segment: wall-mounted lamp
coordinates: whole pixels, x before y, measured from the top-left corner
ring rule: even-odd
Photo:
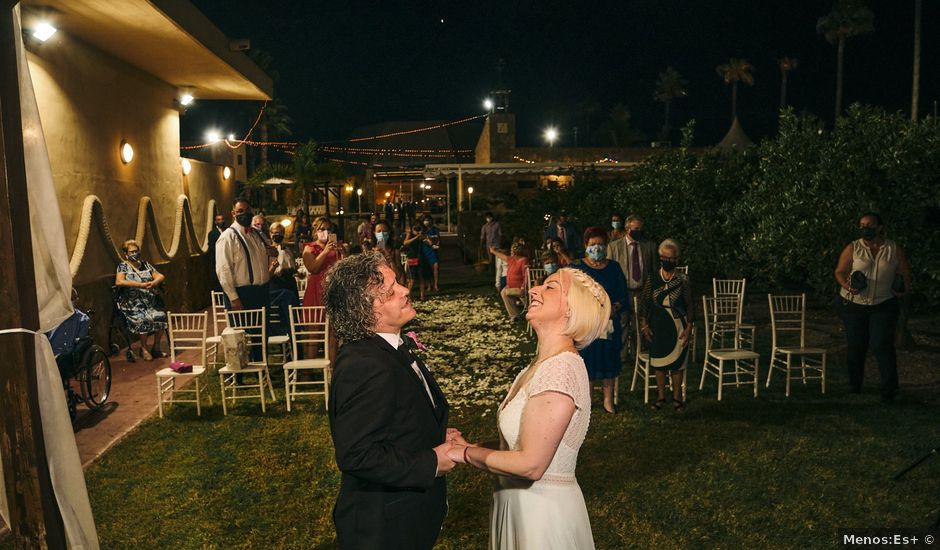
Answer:
[[[223,179],[227,181],[228,180],[229,180],[232,174],[231,168],[227,166],[225,166],[222,173],[223,175]]]
[[[192,164],[189,159],[181,158],[181,164],[182,172],[184,176],[188,176],[192,169]]]
[[[120,147],[120,157],[123,163],[128,165],[133,159],[134,155],[134,151],[132,146],[126,141],[122,141]]]
[[[31,35],[38,40],[43,43],[47,41],[54,35],[55,35],[58,29],[48,22],[43,21],[38,23],[32,30]]]

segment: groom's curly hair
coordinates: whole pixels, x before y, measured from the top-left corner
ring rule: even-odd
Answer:
[[[339,339],[346,343],[369,337],[375,334],[374,330],[376,321],[373,303],[376,291],[381,287],[384,281],[380,268],[388,263],[381,251],[372,251],[348,257],[336,263],[328,272],[324,290],[324,303],[330,324]]]

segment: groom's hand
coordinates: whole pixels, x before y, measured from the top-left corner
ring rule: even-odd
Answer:
[[[437,457],[437,467],[436,476],[439,477],[447,473],[453,469],[456,464],[456,462],[450,458],[449,454],[453,451],[454,445],[451,441],[445,441],[444,443],[438,446],[433,449]]]
[[[456,428],[448,427],[446,433],[445,441],[452,442],[457,445],[466,446],[470,444],[462,437],[462,433]]]

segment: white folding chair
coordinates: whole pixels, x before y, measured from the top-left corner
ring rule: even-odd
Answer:
[[[790,395],[791,379],[801,379],[804,385],[810,380],[820,380],[822,392],[825,395],[825,382],[827,350],[823,348],[805,346],[805,294],[797,295],[768,295],[772,330],[772,350],[770,366],[766,383],[766,387],[770,386],[772,374],[775,369],[783,371],[786,377],[786,397]],[[783,345],[782,341],[789,335],[793,341],[798,334],[798,345]],[[799,375],[791,377],[791,369],[800,371]],[[798,364],[794,365],[794,359],[798,359]]]
[[[212,291],[209,315],[212,335],[206,338],[207,353],[211,360],[207,361],[206,366],[215,364],[219,364],[218,357],[221,346],[221,333],[227,326],[227,319],[225,310],[224,295],[222,292]]]
[[[156,373],[158,391],[159,417],[164,418],[164,403],[196,403],[197,416],[201,416],[201,395],[204,391],[212,404],[211,394],[209,394],[206,376],[206,349],[207,313],[172,313],[167,311],[169,331],[171,362],[176,362],[183,351],[199,351],[191,373],[178,373],[167,366]],[[193,384],[191,388],[177,386],[177,380],[181,385],[187,382]]]
[[[737,296],[738,300],[737,308],[736,330],[732,330],[732,325],[722,322],[715,326],[714,336],[718,342],[712,342],[712,346],[725,347],[724,340],[728,335],[739,340],[733,347],[747,347],[753,351],[755,338],[756,325],[744,323],[743,317],[746,283],[746,279],[719,279],[713,278],[713,297]]]
[[[281,365],[288,361],[288,346],[290,342],[290,336],[286,335],[272,335],[268,336],[267,341],[268,347],[277,347],[280,352],[269,354],[269,361],[274,365]],[[285,317],[278,306],[272,305],[271,307],[268,321],[279,325],[283,324]],[[279,359],[275,362],[273,358]]]
[[[325,408],[328,409],[331,363],[328,343],[329,325],[324,306],[292,307],[290,313],[291,329],[293,336],[292,349],[294,358],[283,365],[285,383],[287,410],[291,411],[291,405],[297,396],[323,395]],[[322,380],[299,380],[300,371],[308,371],[322,370]],[[317,357],[302,357],[304,351],[310,351]],[[309,390],[318,386],[319,390]]]
[[[758,396],[759,354],[751,350],[740,349],[736,347],[730,348],[716,348],[711,345],[715,340],[716,322],[730,317],[735,325],[733,330],[737,332],[736,320],[739,300],[736,296],[727,296],[712,298],[703,296],[704,323],[706,332],[705,349],[705,357],[699,390],[703,389],[706,375],[710,374],[716,377],[718,381],[718,402],[722,399],[723,387],[727,385],[733,385],[738,388],[741,384],[741,375],[752,378],[754,389],[754,397]],[[734,375],[734,382],[725,382],[725,377]],[[741,341],[736,337],[732,339],[736,346]],[[730,368],[725,366],[726,361],[732,363]]]
[[[272,403],[276,399],[267,364],[267,343],[265,318],[266,314],[265,308],[256,309],[227,311],[228,327],[245,331],[248,351],[257,350],[261,356],[261,360],[250,360],[247,366],[241,369],[237,366],[227,365],[218,370],[222,395],[223,413],[227,416],[227,399],[231,399],[234,405],[236,399],[247,399],[260,398],[262,412],[266,412],[265,387],[269,390]],[[257,384],[252,384],[239,381],[239,376],[246,374],[257,374]],[[257,389],[259,393],[253,393],[238,395],[238,390],[249,390]]]
[[[689,343],[690,349],[689,364],[693,364],[696,362],[697,352],[697,328],[693,322]],[[677,266],[676,271],[684,275],[691,285],[688,265],[685,266]],[[688,307],[694,307],[691,303]]]
[[[635,389],[638,376],[642,376],[644,392],[644,403],[648,403],[651,382],[655,382],[655,375],[650,367],[649,352],[642,351],[643,347],[643,340],[639,323],[639,311],[637,299],[632,299],[633,319],[633,325],[635,336],[635,361],[633,375],[630,389],[631,393]]]
[[[307,280],[308,282],[307,276],[300,277],[296,277],[299,298],[302,304],[305,295],[307,284]]]

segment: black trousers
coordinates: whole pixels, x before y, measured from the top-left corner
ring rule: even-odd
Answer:
[[[898,378],[895,345],[895,331],[900,309],[898,298],[893,298],[873,306],[857,304],[840,298],[837,303],[838,314],[844,324],[848,347],[847,352],[847,362],[850,385],[854,388],[861,388],[863,381],[866,356],[869,348],[877,361],[881,380],[881,394],[886,397],[892,397],[898,388]]]

